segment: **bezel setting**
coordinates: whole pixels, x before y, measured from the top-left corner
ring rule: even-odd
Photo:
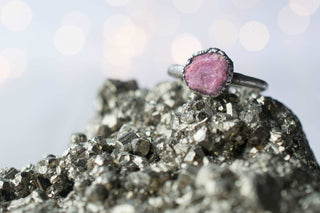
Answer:
[[[191,55],[193,56],[189,58],[183,68],[183,78],[187,86],[193,91],[204,96],[215,97],[219,96],[220,95],[224,92],[228,85],[229,85],[232,83],[233,75],[233,63],[231,59],[229,58],[225,52],[217,48],[210,48],[208,49],[199,51]],[[226,60],[228,67],[228,74],[227,79],[225,82],[223,86],[220,90],[216,95],[211,95],[205,94],[199,91],[193,89],[189,86],[187,81],[185,77],[185,71],[186,67],[190,65],[194,59],[195,57],[200,56],[206,54],[218,54],[221,56]]]

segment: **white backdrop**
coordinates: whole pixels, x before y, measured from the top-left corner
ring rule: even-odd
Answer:
[[[94,1],[74,0],[38,1],[34,0],[0,0],[0,167],[15,167],[20,168],[41,159],[44,155],[51,154],[61,155],[66,148],[72,133],[83,131],[87,122],[91,119],[94,113],[93,103],[98,88],[106,78],[137,79],[141,87],[151,87],[160,81],[170,79],[166,73],[167,66],[172,63],[184,63],[193,52],[210,47],[217,47],[226,51],[234,63],[235,71],[264,79],[269,83],[269,88],[264,94],[274,97],[289,107],[300,119],[311,146],[319,161],[320,157],[319,139],[320,99],[319,69],[320,63],[320,19],[319,8],[320,0],[286,0],[278,1],[256,0],[101,0]]]

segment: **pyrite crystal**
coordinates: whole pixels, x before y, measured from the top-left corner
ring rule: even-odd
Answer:
[[[88,125],[85,132],[72,135],[69,147],[61,157],[49,155],[34,165],[30,165],[19,171],[13,168],[5,168],[0,171],[0,192],[1,212],[109,212],[114,213],[131,212],[320,212],[320,182],[319,167],[309,146],[298,119],[288,108],[272,98],[263,96],[251,89],[233,88],[216,98],[198,96],[194,94],[181,82],[168,82],[160,83],[151,90],[139,89],[135,81],[127,81],[107,80],[101,88],[96,103],[96,116]]]

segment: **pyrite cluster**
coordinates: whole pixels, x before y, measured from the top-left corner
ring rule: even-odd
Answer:
[[[320,209],[320,170],[302,130],[300,122],[290,110],[274,99],[262,96],[254,90],[239,88],[234,88],[217,98],[204,97],[193,94],[180,82],[168,82],[160,83],[151,90],[139,89],[135,81],[107,80],[101,88],[96,103],[96,115],[83,133],[72,134],[69,147],[61,157],[49,155],[34,165],[30,165],[19,171],[13,168],[0,169],[0,212],[10,211],[15,212],[109,212],[113,213],[130,212],[316,212]]]

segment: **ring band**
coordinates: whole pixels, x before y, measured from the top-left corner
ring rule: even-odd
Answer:
[[[200,51],[192,55],[185,66],[175,64],[168,66],[168,74],[173,77],[178,78],[184,79],[187,85],[190,89],[205,95],[216,97],[222,93],[228,85],[232,84],[233,85],[245,86],[263,91],[267,89],[268,85],[265,81],[238,73],[233,73],[233,63],[229,57],[221,50],[217,48],[209,48],[208,50]]]
[[[238,73],[233,73],[233,78],[231,84],[236,85],[249,87],[261,90],[262,91],[266,90],[268,86],[268,84],[264,81],[263,80],[248,76]],[[183,71],[184,67],[183,65],[173,64],[169,66],[168,70],[168,74],[173,77],[178,78],[183,78]]]

